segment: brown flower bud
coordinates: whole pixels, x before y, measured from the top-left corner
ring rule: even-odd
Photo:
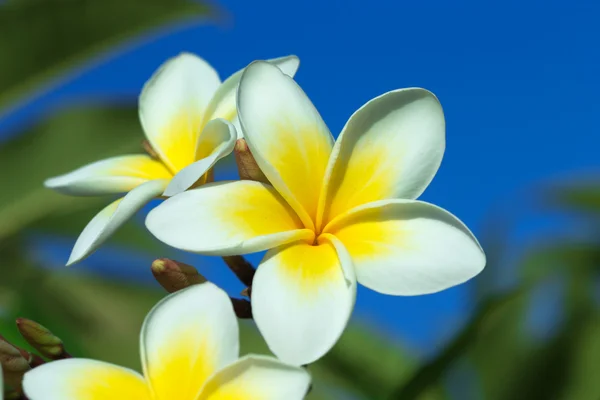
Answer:
[[[22,382],[24,374],[31,369],[29,364],[18,349],[3,338],[0,338],[0,364],[2,368],[0,368],[0,374],[2,374],[4,386],[4,399],[18,399],[22,398]],[[2,385],[0,385],[0,390],[2,390]]]
[[[166,258],[161,258],[153,261],[151,268],[153,275],[160,285],[170,293],[186,288],[192,285],[203,283],[208,280],[203,276],[193,267],[189,265]]]
[[[0,340],[0,363],[5,374],[12,374],[10,373],[18,374],[23,374],[29,370],[30,368],[28,361],[23,357],[21,353],[16,347],[4,340]]]
[[[23,318],[19,318],[16,322],[19,331],[25,340],[45,357],[55,360],[72,357],[65,350],[62,340],[56,336],[49,330],[37,322]]]
[[[252,180],[265,183],[269,183],[267,178],[260,169],[250,150],[246,141],[242,138],[237,140],[234,149],[234,153],[240,179],[245,180]]]

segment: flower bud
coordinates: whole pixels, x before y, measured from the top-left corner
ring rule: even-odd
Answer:
[[[24,374],[31,369],[29,364],[18,349],[3,338],[0,338],[0,363],[2,367],[0,372],[3,376],[4,384],[4,399],[22,399],[22,382]],[[0,385],[0,390],[2,390],[2,385]]]
[[[25,340],[45,357],[56,360],[66,358],[70,358],[70,356],[65,350],[62,340],[53,334],[53,333],[43,326],[34,321],[23,318],[20,318],[16,321],[18,329]]]
[[[242,138],[237,140],[234,149],[234,153],[240,179],[245,180],[252,180],[265,183],[269,183],[269,181],[260,169],[250,150],[246,141]]]
[[[161,258],[153,261],[151,268],[153,275],[160,285],[170,293],[186,288],[192,285],[203,283],[208,280],[203,276],[193,267],[189,265],[166,258]]]
[[[5,374],[23,374],[29,370],[30,368],[28,361],[23,357],[21,353],[16,347],[4,340],[0,340],[0,363]]]

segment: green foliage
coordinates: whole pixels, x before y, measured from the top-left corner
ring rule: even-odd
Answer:
[[[208,14],[209,8],[201,2],[189,0],[11,0],[0,5],[0,51],[3,61],[0,65],[0,116],[12,102],[20,100],[46,85],[54,79],[62,77],[72,68],[88,64],[97,56],[139,33],[145,30],[184,19],[197,18]]]
[[[0,194],[0,240],[4,240],[48,216],[66,212],[70,213],[78,209],[89,207],[99,210],[102,204],[106,204],[106,199],[87,199],[75,198],[54,193],[43,187],[43,181],[49,177],[68,172],[87,163],[108,157],[133,152],[140,152],[143,134],[137,119],[137,113],[134,107],[96,107],[94,108],[70,109],[53,116],[0,147],[0,167],[7,171],[11,171],[11,182]]]

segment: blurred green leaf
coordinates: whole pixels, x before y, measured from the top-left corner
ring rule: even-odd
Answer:
[[[481,303],[468,324],[462,329],[445,349],[432,360],[421,367],[405,382],[392,391],[388,398],[392,400],[398,399],[407,400],[422,399],[424,394],[440,383],[442,377],[471,347],[481,335],[485,333],[491,323],[497,318],[496,314],[509,304],[517,299],[520,294],[519,292],[512,292],[491,297]]]
[[[144,137],[138,121],[137,110],[133,107],[98,107],[72,109],[61,112],[45,121],[38,124],[23,134],[0,147],[0,165],[9,177],[11,184],[6,186],[0,194],[0,242],[34,223],[55,213],[68,212],[85,209],[100,209],[110,200],[99,198],[83,198],[61,195],[43,187],[43,181],[52,176],[68,172],[87,163],[112,156],[134,152],[140,152],[140,144]]]
[[[540,203],[560,210],[579,212],[597,216],[600,212],[600,180],[596,180],[584,182],[564,184],[560,185],[556,184],[542,190],[540,196]]]
[[[68,69],[88,63],[96,56],[136,34],[148,29],[186,18],[195,18],[209,14],[209,7],[199,1],[189,0],[12,0],[0,5],[0,52],[4,60],[0,65],[0,114],[13,102],[29,95],[52,80],[62,76]]]

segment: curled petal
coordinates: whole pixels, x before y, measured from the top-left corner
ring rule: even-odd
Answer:
[[[200,188],[188,191],[168,199],[150,212],[146,220],[146,225],[150,232],[160,240],[169,245],[183,250],[212,255],[237,255],[265,250],[281,244],[297,240],[311,240],[315,237],[312,231],[305,229],[294,212],[272,187],[262,183],[250,181],[239,181],[235,182],[222,182],[204,185]]]
[[[222,118],[231,122],[235,121],[237,116],[236,103],[236,94],[238,85],[244,69],[238,71],[225,80],[215,93],[208,107],[205,118],[205,123],[216,118]],[[295,75],[299,65],[299,58],[293,55],[287,56],[266,61],[278,67],[282,72],[291,77]]]
[[[74,195],[98,195],[124,193],[129,191],[143,183],[149,180],[169,178],[173,175],[162,164],[145,155],[126,155],[107,159],[92,163],[66,174],[48,179],[44,182],[45,186],[65,194]]]
[[[351,257],[355,268],[358,282],[381,293],[397,295],[417,295],[437,292],[467,281],[479,273],[484,268],[486,261],[485,255],[476,239],[464,224],[449,212],[425,202],[406,200],[388,200],[368,204],[354,209],[333,221],[330,225],[326,227],[326,231],[336,236],[344,245]]]
[[[328,352],[338,340],[346,326],[354,306],[356,291],[356,282],[350,259],[342,245],[333,238],[321,237],[318,245],[297,242],[271,250],[267,254],[258,268],[253,282],[251,299],[254,318],[260,331],[271,350],[282,361],[296,365],[304,365],[315,361]]]
[[[145,85],[140,96],[139,103],[140,119],[146,135],[152,146],[166,165],[175,173],[194,161],[194,151],[200,134],[208,104],[221,83],[217,73],[206,61],[192,54],[183,53],[164,63]]]
[[[241,126],[248,145],[261,170],[272,184],[298,214],[307,228],[312,228],[317,209],[320,188],[333,144],[333,138],[318,112],[306,95],[293,79],[283,73],[277,68],[265,62],[254,62],[244,70],[238,90],[238,109]]]
[[[433,178],[441,162],[445,147],[445,124],[443,112],[438,100],[431,92],[417,87],[389,92],[370,101],[353,114],[344,128],[334,147],[328,168],[320,206],[322,218],[317,225],[323,226],[330,220],[354,207],[374,201],[397,198],[415,199],[423,192]]]
[[[25,375],[23,385],[27,398],[33,400],[98,400],[103,399],[126,400],[151,400],[151,396],[144,378],[134,371],[106,363],[92,360],[72,358],[44,364],[33,369]]]
[[[304,398],[310,385],[310,376],[304,368],[290,366],[270,357],[251,355],[239,360],[220,371],[209,380],[198,399],[199,400],[246,399],[274,400],[300,400]]]
[[[217,371],[236,360],[239,355],[239,334],[237,322],[230,299],[226,293],[211,283],[206,283],[195,285],[166,297],[147,315],[141,334],[141,350],[144,373],[150,384],[157,399],[196,400],[207,379]]]
[[[210,170],[217,162],[217,161],[230,154],[233,150],[237,136],[234,126],[230,123],[222,119],[216,119],[208,122],[199,138],[196,154],[198,160],[184,168],[172,178],[164,193],[165,196],[173,196],[190,188]]]
[[[169,180],[157,180],[149,181],[133,189],[124,197],[115,201],[98,213],[88,224],[77,239],[67,264],[70,265],[80,261],[90,255],[116,231],[120,227],[139,210],[152,199],[160,195],[164,190]]]

